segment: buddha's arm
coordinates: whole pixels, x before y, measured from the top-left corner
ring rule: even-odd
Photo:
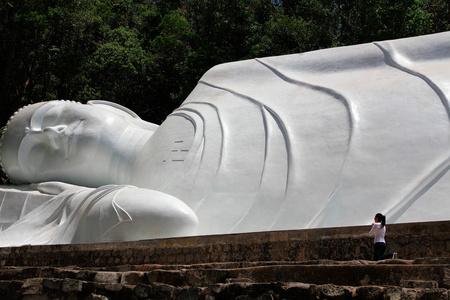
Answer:
[[[132,240],[137,240],[154,238],[193,235],[197,232],[198,223],[198,219],[195,213],[184,203],[180,200],[170,195],[160,192],[152,190],[133,187],[126,187],[113,198],[112,205],[115,211],[107,210],[115,215],[108,216],[117,222],[103,233],[101,239],[105,241]]]
[[[48,182],[24,186],[6,186],[0,187],[0,246],[19,246],[25,244],[49,244],[82,243],[114,241],[127,241],[178,236],[192,235],[197,232],[198,220],[196,215],[188,206],[178,199],[167,194],[151,190],[121,185],[112,185],[104,186],[94,189],[57,182]]]
[[[52,199],[53,195],[44,194],[29,185],[14,186],[8,185],[2,185],[0,188],[0,232],[8,228],[12,224],[30,212],[44,203]]]

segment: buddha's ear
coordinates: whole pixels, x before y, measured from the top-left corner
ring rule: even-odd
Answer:
[[[131,117],[135,119],[140,119],[140,117],[135,113],[131,110],[119,104],[104,100],[90,100],[86,103],[89,105],[93,105],[94,106],[103,108],[108,110],[125,117]]]

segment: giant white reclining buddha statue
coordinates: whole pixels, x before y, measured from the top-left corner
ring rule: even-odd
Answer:
[[[41,102],[25,107],[12,117],[3,135],[1,160],[4,171],[17,186],[2,186],[0,202],[0,245],[74,243],[145,239],[164,237],[358,225],[370,223],[374,214],[380,212],[386,214],[390,223],[447,220],[450,215],[449,195],[450,187],[450,32],[425,36],[322,50],[299,54],[242,61],[218,65],[207,72],[186,100],[159,126],[144,121],[128,109],[107,101],[92,101],[86,105],[68,101]]]

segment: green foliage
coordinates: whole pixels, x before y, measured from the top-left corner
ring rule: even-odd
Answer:
[[[85,101],[92,99],[105,99],[120,103],[136,111],[145,119],[159,123],[186,98],[204,72],[216,64],[258,57],[303,52],[317,49],[440,32],[450,29],[449,3],[445,0],[280,0],[213,0],[40,0],[9,0],[0,4],[0,122],[4,125],[13,112],[25,104],[58,98]]]
[[[108,32],[101,44],[96,45],[96,49],[91,55],[87,64],[88,68],[84,72],[90,80],[93,95],[82,95],[89,97],[100,94],[105,98],[119,98],[123,97],[129,93],[139,93],[139,87],[135,85],[144,79],[149,63],[149,59],[148,55],[141,46],[141,42],[137,37],[135,32],[125,27],[119,27]]]

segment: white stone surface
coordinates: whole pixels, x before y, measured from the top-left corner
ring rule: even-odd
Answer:
[[[198,225],[198,219],[188,206],[174,197],[160,192],[123,185],[107,185],[97,188],[89,188],[55,182],[47,182],[32,186],[36,189],[28,194],[28,202],[40,202],[39,193],[51,193],[57,190],[57,195],[45,194],[47,198],[45,202],[24,215],[7,228],[0,232],[0,247],[24,245],[83,243],[138,240],[171,236],[183,236],[195,233]],[[12,211],[2,206],[0,213]],[[16,200],[17,192],[10,199]]]
[[[44,194],[32,189],[28,186],[1,186],[0,191],[0,231],[2,231],[34,209],[51,199],[52,195]]]
[[[198,218],[198,230],[172,232],[165,235],[208,234],[370,224],[377,212],[387,215],[387,223],[447,220],[450,210],[446,196],[450,193],[449,161],[450,137],[450,32],[433,35],[315,51],[306,53],[236,62],[216,66],[205,74],[185,102],[158,127],[140,120],[135,114],[122,107],[99,101],[84,105],[68,102],[54,102],[25,109],[14,117],[8,127],[1,150],[3,167],[12,180],[19,183],[61,181],[73,184],[100,187],[106,184],[131,184],[152,193],[158,191],[174,203],[186,203]],[[144,196],[134,207],[145,207]],[[142,214],[151,214],[152,207]],[[134,198],[131,189],[127,196]]]

